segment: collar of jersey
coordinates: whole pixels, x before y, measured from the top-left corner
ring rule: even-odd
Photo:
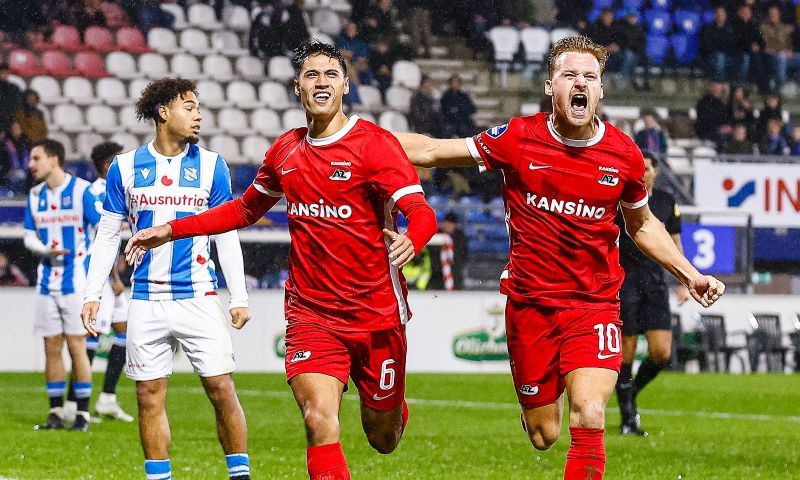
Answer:
[[[553,114],[551,114],[548,119],[547,123],[548,129],[552,136],[559,142],[567,146],[574,147],[587,147],[595,145],[601,141],[605,132],[605,124],[595,115],[593,121],[597,122],[598,126],[598,130],[595,136],[584,140],[570,139],[563,136],[556,130],[553,121]]]
[[[63,190],[69,184],[72,178],[72,175],[67,172],[65,172],[65,179],[63,183],[56,187],[52,189],[48,187],[46,182],[44,182],[44,186],[46,190],[48,190],[52,192],[59,192]]]
[[[157,160],[168,160],[166,159],[175,160],[179,160],[184,157],[187,153],[191,145],[188,143],[182,152],[175,156],[166,156],[160,153],[155,149],[153,145],[153,141],[151,141],[147,144],[148,152]]]
[[[333,134],[329,136],[321,138],[314,138],[307,134],[306,138],[309,144],[313,146],[324,146],[332,144],[343,138],[355,125],[359,118],[357,114],[353,114],[342,128]]]

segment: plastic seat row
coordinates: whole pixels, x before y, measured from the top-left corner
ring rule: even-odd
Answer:
[[[150,48],[160,53],[169,55],[182,52],[187,52],[199,55],[205,55],[216,52],[222,53],[229,56],[239,56],[248,54],[248,49],[242,48],[239,35],[235,32],[227,30],[214,31],[209,34],[199,29],[191,28],[178,32],[165,28],[157,27],[149,30],[147,36],[147,42]]]
[[[61,78],[78,75],[90,78],[102,78],[110,75],[104,66],[102,58],[97,53],[87,51],[77,52],[72,59],[63,52],[56,50],[43,51],[41,57],[30,50],[22,49],[17,49],[10,52],[8,56],[9,69],[15,74],[26,77],[46,74]]]
[[[177,30],[182,30],[186,28],[193,27],[211,31],[223,29],[244,32],[249,30],[251,22],[250,14],[246,8],[236,5],[230,5],[226,6],[223,12],[223,22],[218,21],[213,7],[209,5],[198,3],[189,6],[187,10],[176,3],[161,3],[160,7],[164,10],[170,13],[175,17],[174,28]]]

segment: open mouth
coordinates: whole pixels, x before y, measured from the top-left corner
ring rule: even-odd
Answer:
[[[581,93],[577,93],[572,96],[570,106],[572,111],[575,115],[582,116],[587,113],[588,99],[588,95]]]
[[[331,97],[331,96],[330,92],[322,91],[314,94],[313,97],[314,101],[319,104],[323,104],[327,102]]]

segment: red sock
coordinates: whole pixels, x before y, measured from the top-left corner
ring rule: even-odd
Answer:
[[[341,445],[338,441],[337,443],[310,447],[307,448],[307,466],[310,480],[350,480],[350,474],[347,468],[346,461],[342,451]]]
[[[409,411],[407,403],[405,400],[403,400],[402,407],[403,430],[404,432],[405,430],[408,422],[409,416]]]
[[[574,427],[570,427],[570,446],[567,455],[567,459],[565,467],[564,480],[602,480],[606,459],[604,444],[604,429],[598,429]]]

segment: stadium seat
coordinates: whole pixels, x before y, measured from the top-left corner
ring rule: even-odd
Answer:
[[[134,102],[140,97],[143,90],[151,81],[147,79],[139,78],[131,81],[128,86],[128,95]]]
[[[87,123],[95,131],[101,134],[111,134],[124,129],[119,124],[115,111],[109,105],[93,105],[87,108],[85,115]]]
[[[613,9],[615,5],[616,1],[617,0],[594,0],[593,4],[593,8],[601,10],[604,9]]]
[[[691,66],[697,57],[699,45],[696,37],[684,34],[676,34],[671,37],[670,43],[672,47],[675,59],[676,65],[681,66]]]
[[[84,44],[96,52],[106,54],[116,50],[117,49],[112,32],[107,28],[100,26],[91,26],[86,29],[84,33]]]
[[[627,9],[633,9],[639,11],[641,10],[644,5],[645,1],[643,0],[623,0],[622,4],[622,8]]]
[[[260,84],[258,91],[260,101],[267,105],[270,108],[277,110],[284,110],[290,106],[288,91],[283,84],[273,81],[265,81]]]
[[[259,58],[247,55],[247,56],[238,57],[235,62],[235,71],[243,78],[250,81],[259,81],[263,80],[265,76],[264,71],[264,64]]]
[[[29,50],[23,49],[15,49],[8,54],[7,61],[9,68],[11,72],[23,77],[30,77],[47,74],[42,65],[39,57]]]
[[[269,140],[261,136],[255,135],[250,135],[245,137],[242,143],[242,153],[246,160],[251,163],[260,164],[263,162],[267,150],[271,144]]]
[[[154,79],[165,77],[169,75],[169,67],[166,59],[160,53],[145,53],[139,57],[139,71],[149,78]]]
[[[37,76],[31,79],[29,87],[39,93],[41,103],[45,105],[53,105],[66,102],[67,100],[62,95],[61,86],[57,79],[49,76],[43,75],[41,76]]]
[[[66,78],[62,84],[64,97],[70,100],[77,105],[82,105],[82,106],[95,104],[101,102],[94,94],[92,83],[87,78],[75,76]]]
[[[170,62],[170,68],[172,75],[194,80],[199,80],[207,78],[205,74],[201,72],[200,64],[196,57],[193,55],[182,53],[173,56]]]
[[[182,49],[178,46],[176,34],[170,29],[158,27],[154,27],[149,30],[147,36],[147,40],[149,47],[159,53],[166,55],[171,55],[182,51]]]
[[[105,60],[106,70],[115,77],[125,80],[126,79],[140,78],[142,75],[137,68],[136,61],[132,55],[126,52],[112,52],[106,56]]]
[[[380,90],[376,87],[368,85],[360,85],[358,89],[361,102],[359,103],[357,108],[372,111],[378,111],[383,109],[383,104]]]
[[[228,5],[223,12],[223,22],[227,30],[231,30],[235,32],[248,32],[251,26],[251,22],[250,15],[247,9],[239,5]]]
[[[274,110],[268,109],[255,109],[250,116],[250,127],[263,136],[271,138],[277,138],[286,130],[282,127],[280,118]]]
[[[166,11],[174,16],[175,20],[172,28],[176,30],[182,30],[189,27],[184,8],[177,3],[168,3],[160,2],[160,8],[165,11]]]
[[[254,165],[243,164],[241,165],[237,165],[231,169],[231,176],[232,190],[234,194],[241,194],[251,186],[258,172],[258,167]]]
[[[188,7],[188,14],[187,16],[189,25],[195,27],[205,30],[216,30],[220,29],[224,26],[217,21],[215,12],[213,7],[209,5],[198,3],[196,3]]]
[[[217,116],[218,126],[224,131],[230,135],[237,137],[242,137],[253,134],[256,132],[250,128],[246,114],[240,108],[225,108],[220,111]]]
[[[105,18],[106,26],[108,29],[115,30],[121,28],[130,26],[129,18],[118,2],[108,1],[103,1],[100,6],[102,12]]]
[[[63,132],[55,131],[48,132],[48,138],[49,138],[57,141],[63,145],[65,150],[65,156],[67,160],[71,160],[77,156],[75,152],[72,139],[72,135]]]
[[[79,107],[72,104],[60,104],[55,106],[52,112],[54,126],[63,131],[71,134],[76,133],[90,131],[91,127],[84,122],[84,116]]]
[[[103,60],[98,53],[90,51],[78,52],[74,58],[75,67],[81,75],[91,79],[97,79],[109,77],[110,73],[104,68]]]
[[[414,90],[420,87],[422,73],[418,65],[410,61],[401,60],[394,63],[392,70],[392,74],[393,84],[400,85]]]
[[[214,50],[227,56],[237,57],[249,54],[249,50],[245,48],[242,48],[239,36],[235,32],[224,30],[220,31],[216,31],[211,34],[211,48]]]
[[[702,11],[702,16],[701,20],[703,24],[704,25],[714,23],[715,17],[714,11],[712,10],[707,10],[703,12]]]
[[[283,112],[282,119],[282,125],[284,130],[305,127],[307,126],[306,116],[304,110],[296,108],[291,108]]]
[[[209,78],[222,82],[230,81],[234,78],[233,69],[230,61],[226,56],[217,54],[204,56],[202,64],[204,74]]]
[[[589,24],[593,24],[597,22],[600,17],[602,10],[597,8],[592,8],[588,14],[587,16],[587,20]]]
[[[113,142],[117,143],[123,146],[125,152],[137,148],[140,144],[138,137],[129,133],[125,132],[117,132],[112,134],[109,140]]]
[[[331,10],[322,8],[324,9],[318,9],[312,12],[311,17],[311,25],[316,28],[321,32],[330,35],[339,35],[342,29],[342,21],[338,14]]]
[[[17,75],[11,74],[9,74],[7,80],[9,82],[17,86],[20,90],[24,91],[27,87],[26,81],[21,77]]]
[[[105,103],[112,106],[118,107],[126,105],[132,102],[132,99],[128,97],[125,86],[121,80],[114,78],[102,78],[96,83],[97,97]]]
[[[383,128],[390,131],[394,131],[405,132],[410,131],[406,116],[401,113],[394,111],[384,111],[379,117],[378,124]]]
[[[214,109],[224,108],[231,106],[231,102],[226,100],[224,91],[221,85],[217,81],[211,80],[200,80],[197,84],[198,97],[202,107],[208,107]]]
[[[671,7],[671,0],[651,0],[650,3],[652,9],[664,11],[669,11]]]
[[[133,105],[129,105],[122,108],[122,109],[119,113],[119,122],[130,133],[138,135],[152,135],[154,132],[154,126],[152,121],[141,122],[140,123],[136,117],[135,110]],[[139,94],[135,97],[138,98]]]
[[[268,63],[268,78],[279,81],[288,81],[294,78],[295,72],[290,59],[284,56],[277,56],[271,58]],[[246,58],[254,58],[252,57],[241,57],[239,60]],[[239,70],[238,65],[238,60],[237,63],[237,70]]]
[[[359,111],[353,113],[363,120],[376,124],[378,124],[377,120],[373,114],[369,112]]]
[[[644,17],[647,28],[648,35],[657,35],[664,36],[669,34],[672,24],[672,19],[670,13],[660,10],[647,10]]]
[[[755,313],[749,315],[749,322],[752,329],[746,336],[751,372],[757,372],[762,371],[759,367],[761,354],[765,354],[766,372],[784,373],[786,365],[786,355],[794,348],[784,344],[780,319],[780,315],[773,313]]]
[[[334,41],[333,37],[325,33],[320,32],[316,32],[312,37],[321,42],[330,45],[335,45],[335,41]]]
[[[194,28],[184,29],[180,34],[179,39],[180,47],[187,52],[198,55],[207,55],[213,52],[211,48],[210,48],[208,35],[200,29]]]
[[[700,342],[702,346],[704,354],[700,357],[701,370],[709,370],[713,365],[713,371],[718,372],[729,371],[731,357],[736,351],[744,349],[741,347],[736,347],[729,345],[728,340],[729,333],[734,333],[727,331],[724,316],[717,314],[696,314],[699,326]],[[724,357],[724,363],[722,363],[720,357]]]
[[[217,152],[225,159],[227,163],[233,165],[242,163],[246,163],[243,158],[239,150],[239,144],[234,137],[227,135],[219,134],[211,137],[209,144],[210,150]]]
[[[256,91],[252,84],[249,82],[238,80],[229,83],[226,89],[226,99],[231,102],[239,108],[248,110],[263,107],[267,104],[257,99]]]
[[[103,135],[93,132],[83,132],[78,134],[75,141],[75,147],[76,153],[86,160],[90,159],[90,155],[93,147],[104,141]],[[90,162],[84,162],[85,168],[79,168],[77,172],[78,176],[85,179],[92,178],[96,176],[93,166]]]
[[[212,136],[217,134],[224,133],[224,129],[220,128],[216,120],[216,116],[214,114],[211,110],[205,109],[202,113],[202,117],[200,133],[204,135]],[[201,99],[201,109],[203,105],[203,103]]]
[[[81,74],[71,65],[69,57],[63,52],[56,50],[51,50],[42,52],[42,64],[48,75],[58,78],[64,78]]]
[[[646,40],[646,52],[653,65],[659,66],[663,65],[667,55],[669,47],[669,42],[667,36],[648,34]]]
[[[135,27],[126,27],[119,29],[116,33],[116,43],[120,49],[133,54],[143,54],[151,51],[147,45],[144,37],[141,31]]]
[[[528,27],[521,30],[520,35],[525,55],[526,62],[540,64],[544,62],[550,47],[550,33],[542,27]]]
[[[519,31],[512,27],[498,26],[493,28],[488,32],[488,36],[492,44],[494,53],[494,60],[498,63],[510,63],[519,49],[521,40]]]
[[[80,32],[74,26],[68,25],[59,25],[54,28],[49,41],[60,51],[72,53],[89,49],[81,40]]]
[[[553,44],[567,37],[574,36],[578,35],[578,32],[571,28],[554,28],[550,33],[550,43]]]
[[[692,36],[696,36],[699,32],[701,25],[701,19],[699,14],[695,12],[683,10],[679,10],[674,13],[674,21],[676,26],[680,32]]]
[[[386,105],[392,109],[404,113],[408,112],[413,94],[410,90],[400,86],[393,86],[386,90],[385,99],[386,97]]]

